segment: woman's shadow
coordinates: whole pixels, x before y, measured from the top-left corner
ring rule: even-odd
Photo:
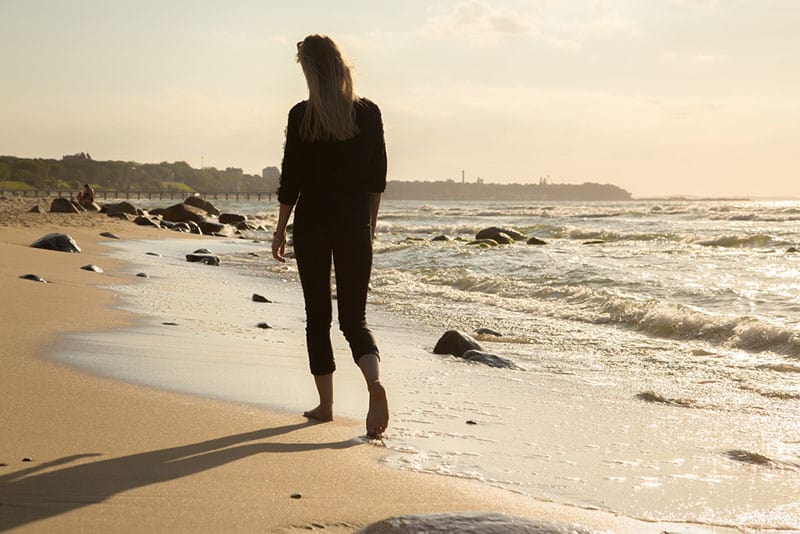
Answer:
[[[314,424],[312,421],[254,431],[181,446],[71,466],[36,474],[40,471],[67,464],[76,460],[101,455],[96,453],[74,455],[0,476],[0,530],[7,530],[101,502],[121,492],[198,473],[253,455],[263,453],[285,453],[324,449],[345,449],[362,443],[360,439],[323,443],[259,443],[241,444],[250,441],[264,439],[292,432]]]

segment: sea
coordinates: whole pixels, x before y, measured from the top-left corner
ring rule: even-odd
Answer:
[[[633,200],[614,202],[478,201],[383,201],[378,222],[368,314],[382,348],[383,373],[390,392],[392,422],[381,447],[388,467],[467,479],[538,499],[645,519],[763,532],[800,531],[800,201]],[[110,251],[127,262],[131,273],[148,269],[152,278],[137,282],[122,277],[111,283],[131,311],[150,318],[123,332],[97,333],[76,340],[54,357],[106,374],[148,385],[290,411],[312,407],[314,391],[295,386],[309,382],[303,342],[284,344],[282,333],[302,334],[303,307],[294,263],[277,264],[269,253],[270,230],[246,232],[240,239],[212,238],[199,242],[223,259],[219,267],[186,263],[187,240],[109,243]],[[439,337],[449,329],[471,334],[487,352],[515,362],[517,369],[495,368],[432,351]],[[488,227],[512,228],[545,244],[471,245],[477,232]],[[275,202],[216,202],[220,210],[266,219],[275,216]],[[341,335],[333,327],[344,389],[362,389]],[[362,419],[363,396],[338,402],[344,415]],[[253,308],[250,292],[267,293],[277,308]],[[252,324],[263,317],[273,328],[257,331]],[[164,326],[173,319],[187,328]],[[475,334],[481,327],[500,334]],[[200,288],[201,299],[186,300]]]

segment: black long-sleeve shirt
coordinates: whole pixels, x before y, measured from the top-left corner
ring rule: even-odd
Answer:
[[[278,198],[280,203],[292,205],[299,203],[294,224],[298,224],[298,217],[325,218],[342,218],[362,220],[369,215],[368,193],[385,191],[386,184],[387,160],[381,113],[378,106],[368,99],[362,98],[354,103],[355,118],[359,133],[351,139],[343,141],[324,141],[310,142],[300,139],[299,132],[307,101],[300,102],[291,109],[289,114]]]

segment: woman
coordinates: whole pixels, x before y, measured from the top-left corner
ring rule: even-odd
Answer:
[[[389,418],[386,392],[380,381],[379,350],[366,321],[365,308],[372,263],[372,243],[380,200],[386,181],[386,154],[380,110],[373,102],[355,95],[351,69],[336,44],[327,36],[311,35],[297,44],[297,59],[303,70],[309,90],[308,100],[295,104],[289,114],[278,198],[280,205],[272,246],[273,258],[285,263],[286,227],[291,213],[296,204],[293,232],[294,251],[303,290],[306,312],[306,336],[310,367],[319,396],[319,406],[304,413],[306,417],[323,421],[333,420],[333,374],[335,367],[330,331],[332,317],[330,275],[332,258],[335,270],[339,326],[348,342],[354,359],[366,381],[369,397],[366,427],[368,436],[377,437],[385,431]]]

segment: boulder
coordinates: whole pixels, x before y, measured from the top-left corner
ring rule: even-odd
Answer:
[[[555,522],[529,519],[517,516],[490,512],[448,512],[440,513],[398,516],[382,520],[362,528],[355,534],[434,534],[457,533],[488,534],[590,534],[595,531],[573,524],[566,524]]]
[[[445,235],[440,235],[432,238],[431,241],[450,241],[453,239],[449,236]]]
[[[161,220],[157,217],[142,215],[134,218],[133,223],[142,226],[150,226],[158,228],[161,228]]]
[[[220,259],[218,256],[210,254],[187,254],[185,259],[189,262],[196,262],[203,263],[208,265],[220,266]]]
[[[212,252],[207,248],[200,248],[193,251],[194,254],[212,254]]]
[[[542,240],[535,237],[532,237],[528,239],[526,243],[529,245],[544,245],[547,243],[546,242]]]
[[[789,247],[786,251],[786,253],[796,253],[800,252],[800,248],[792,246],[793,247]]]
[[[252,300],[255,302],[267,303],[271,303],[272,301],[261,295],[257,294],[254,293],[252,296]]]
[[[29,213],[41,213],[41,210],[39,205],[38,204],[34,206],[29,210]]]
[[[229,224],[234,225],[245,222],[247,218],[243,215],[228,213],[221,213],[218,218],[219,222],[223,224]]]
[[[75,202],[71,200],[66,198],[61,197],[53,200],[50,207],[50,213],[70,213],[74,214],[83,212],[84,210],[80,205]]]
[[[131,203],[123,200],[122,202],[110,204],[106,204],[102,207],[101,212],[106,214],[111,217],[115,217],[120,218],[121,215],[126,214],[135,216],[139,215],[137,208]]]
[[[190,231],[190,233],[199,235],[203,235],[203,233],[198,224],[192,221],[190,221],[186,223],[189,227]]]
[[[476,362],[482,363],[491,367],[498,368],[506,368],[518,370],[522,370],[524,369],[510,360],[487,352],[476,350],[467,350],[461,357],[466,360]]]
[[[475,330],[475,333],[479,335],[489,335],[497,337],[502,337],[502,333],[492,329],[482,327]]]
[[[481,239],[468,242],[467,245],[474,246],[478,246],[482,248],[491,247],[495,247],[499,245],[498,242],[491,239]]]
[[[189,196],[183,203],[194,207],[199,208],[205,211],[210,215],[219,216],[221,212],[210,202],[205,200],[198,196]]]
[[[450,354],[461,358],[465,352],[472,350],[483,351],[482,347],[474,338],[463,332],[456,330],[447,330],[437,342],[433,351],[436,354]]]
[[[478,232],[475,237],[476,240],[487,239],[494,239],[497,241],[494,236],[498,234],[505,234],[513,240],[525,240],[526,237],[515,229],[506,227],[489,227]]]
[[[50,233],[40,238],[30,245],[31,247],[73,253],[80,253],[81,250],[73,238],[67,234],[57,233]]]
[[[149,211],[153,215],[159,215],[165,220],[176,222],[194,222],[198,224],[204,221],[207,215],[206,210],[184,203],[180,203],[164,208],[159,208]]]
[[[34,281],[42,283],[49,283],[45,279],[38,275],[34,274],[24,274],[26,275],[21,275],[20,278],[23,279]]]
[[[168,228],[171,230],[179,232],[189,233],[191,232],[191,228],[188,223],[180,222],[178,223],[174,223]]]
[[[226,234],[231,233],[227,236],[233,235],[233,229],[229,226],[219,223],[211,221],[203,220],[196,223],[204,235],[221,234]]]

